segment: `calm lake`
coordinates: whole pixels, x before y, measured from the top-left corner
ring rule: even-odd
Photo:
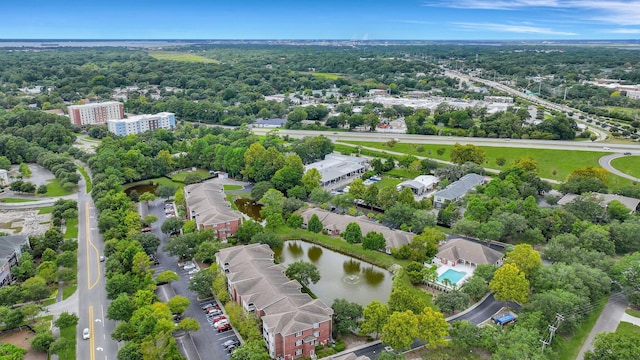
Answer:
[[[313,263],[320,270],[321,278],[317,284],[311,284],[310,289],[329,306],[338,298],[343,298],[349,301],[365,306],[375,299],[385,304],[390,296],[392,281],[392,274],[384,269],[313,244],[301,241],[286,241],[283,249],[279,255],[280,260],[285,266],[296,261],[301,260]]]

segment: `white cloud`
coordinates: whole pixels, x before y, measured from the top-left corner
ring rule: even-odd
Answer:
[[[459,0],[455,1],[437,0],[427,0],[423,2],[423,6],[463,9],[500,10],[519,10],[526,11],[532,8],[545,9],[561,9],[574,12],[574,16],[586,20],[623,25],[640,25],[640,0],[523,0],[497,0],[493,1],[489,0]]]
[[[426,6],[444,7],[466,9],[477,9],[500,10],[515,10],[530,7],[560,7],[560,1],[556,0],[497,0],[493,1],[487,0],[460,0],[456,1],[426,1],[422,4]]]
[[[619,29],[614,29],[610,31],[608,31],[609,33],[622,34],[640,34],[640,29],[636,28],[621,28]]]
[[[554,35],[569,36],[575,36],[579,34],[571,32],[558,31],[548,28],[529,26],[505,24],[489,23],[480,23],[458,22],[454,22],[453,24],[461,28],[469,30],[477,30],[501,32],[513,33],[534,34]]]

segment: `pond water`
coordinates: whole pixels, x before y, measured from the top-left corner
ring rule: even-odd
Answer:
[[[246,198],[235,199],[234,203],[237,207],[239,211],[247,215],[254,220],[261,223],[264,219],[260,215],[260,210],[262,209],[262,205],[255,203],[253,200]]]
[[[140,195],[141,195],[145,192],[149,192],[153,194],[155,194],[156,188],[157,190],[158,185],[146,184],[144,185],[138,185],[125,189],[124,191],[127,195],[128,196],[134,189]]]
[[[386,270],[339,253],[313,244],[301,241],[287,241],[281,251],[277,254],[282,264],[287,265],[293,262],[301,260],[313,263],[320,270],[321,278],[318,283],[310,285],[310,290],[325,302],[329,307],[335,299],[340,298],[365,306],[373,300],[377,300],[383,303],[387,302],[391,291],[392,279],[392,274]]]

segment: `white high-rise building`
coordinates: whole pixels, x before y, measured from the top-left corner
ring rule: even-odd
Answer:
[[[80,126],[105,124],[109,120],[118,120],[124,118],[124,113],[123,104],[115,101],[110,102],[94,103],[83,105],[73,105],[68,107],[68,111],[71,123]]]
[[[136,134],[151,130],[161,129],[173,129],[176,127],[175,114],[167,112],[162,112],[154,115],[142,115],[132,116],[126,119],[110,120],[107,121],[108,130],[118,136],[124,136],[132,134]]]

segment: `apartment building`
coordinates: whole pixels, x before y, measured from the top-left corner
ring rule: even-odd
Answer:
[[[68,107],[68,113],[72,124],[80,126],[95,125],[100,125],[105,123],[109,120],[118,120],[124,118],[124,113],[123,104],[115,101],[110,102],[94,103],[83,105],[73,105]]]
[[[242,213],[232,209],[230,204],[226,199],[222,185],[218,183],[207,182],[185,186],[184,190],[188,217],[196,222],[196,226],[199,230],[210,229],[215,233],[218,238],[224,241],[229,237],[234,236],[243,218]]]
[[[331,338],[333,310],[319,299],[313,299],[307,294],[301,292],[302,287],[297,281],[288,279],[285,274],[285,267],[280,264],[275,264],[273,258],[274,254],[267,244],[253,244],[222,249],[216,255],[216,260],[220,268],[224,270],[227,277],[229,294],[233,300],[241,305],[246,311],[255,313],[262,322],[263,335],[270,357],[279,360],[315,357],[315,346],[327,344]]]
[[[162,112],[154,115],[140,115],[132,116],[126,119],[116,119],[107,121],[108,129],[109,131],[118,136],[126,136],[132,134],[136,134],[159,129],[173,129],[176,127],[175,114],[167,112]]]

